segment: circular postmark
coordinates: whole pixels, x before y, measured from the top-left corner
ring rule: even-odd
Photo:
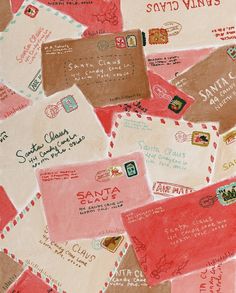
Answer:
[[[182,25],[180,23],[172,21],[170,21],[165,23],[164,23],[162,27],[166,29],[168,33],[168,36],[173,36],[177,35],[181,32],[182,28]]]
[[[175,138],[177,142],[182,143],[186,141],[187,141],[187,136],[183,131],[179,131],[175,134]]]
[[[204,196],[206,197],[202,197],[199,201],[199,205],[204,208],[211,208],[217,200],[217,196]]]
[[[51,119],[55,118],[58,114],[59,112],[59,107],[56,105],[48,105],[45,109],[45,111],[44,111],[47,117]]]
[[[97,43],[97,47],[100,51],[104,51],[108,49],[109,49],[109,42],[105,41],[106,40],[102,40]]]

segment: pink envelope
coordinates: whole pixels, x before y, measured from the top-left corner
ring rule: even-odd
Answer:
[[[40,279],[40,275],[39,273],[39,277],[35,276],[30,270],[27,270],[23,272],[23,274],[17,280],[6,292],[7,293],[55,293],[57,292],[51,288],[42,280]]]
[[[0,231],[5,227],[7,223],[11,220],[17,215],[17,211],[13,204],[11,202],[2,186],[0,186]]]
[[[108,0],[110,1],[102,0],[89,1],[79,0],[72,0],[64,1],[38,0],[41,2],[70,16],[79,22],[87,26],[88,27],[84,33],[84,36],[91,36],[108,32],[117,32],[122,31],[122,20],[120,8],[120,0]],[[13,12],[17,12],[22,4],[24,0],[11,0],[12,4]]]
[[[152,203],[140,208],[129,211],[122,214],[123,222],[133,244],[136,254],[149,285],[153,286],[167,279],[205,267],[209,265],[213,262],[221,262],[225,259],[233,255],[236,251],[236,211],[235,207],[236,197],[236,177],[223,181],[200,190],[191,194]]]
[[[202,49],[196,49],[180,51],[170,52],[163,52],[155,54],[151,54],[146,57],[146,60],[148,69],[158,74],[163,78],[167,80],[174,79],[180,73],[199,62],[206,58],[210,53],[214,51],[214,48],[206,48]]]
[[[53,241],[64,241],[83,238],[93,238],[105,236],[115,236],[125,232],[120,215],[122,211],[145,204],[152,199],[147,182],[143,155],[140,153],[134,153],[121,157],[83,164],[77,164],[65,166],[43,169],[37,171],[37,176],[40,188],[43,198],[43,202],[49,230],[50,239]]]
[[[3,84],[0,83],[0,120],[1,120],[5,119],[28,106],[29,105],[32,103],[27,99],[19,95],[9,88]]]
[[[207,268],[204,268],[196,272],[177,278],[172,282],[171,289],[171,293],[183,293],[183,289],[184,287],[186,292],[197,293],[229,293],[236,293],[236,284],[235,280],[236,274],[236,259],[233,260],[222,263],[213,264],[213,265]]]
[[[122,104],[114,106],[95,108],[95,111],[103,126],[107,134],[109,135],[111,134],[113,115],[120,112],[135,112],[141,114],[148,114],[152,116],[157,116],[161,117],[172,118],[176,120],[179,120],[194,101],[194,98],[190,97],[162,78],[158,75],[148,70],[148,77],[151,89],[152,97],[151,99],[134,102],[127,104]],[[175,97],[179,97],[180,108],[175,108],[176,106],[173,100]]]

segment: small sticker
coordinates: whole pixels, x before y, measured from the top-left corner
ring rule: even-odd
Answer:
[[[210,139],[210,133],[195,131],[192,134],[192,144],[195,145],[199,146],[206,147],[209,145]]]
[[[39,70],[36,75],[35,75],[33,79],[30,83],[28,87],[28,88],[34,92],[36,92],[41,84],[42,82],[42,77],[41,70]]]
[[[218,188],[216,192],[220,203],[225,206],[231,205],[232,204],[236,202],[236,182],[235,182],[228,185]]]
[[[119,36],[121,37],[117,37],[115,38],[116,48],[126,48],[126,42],[125,37],[121,36],[123,37]]]
[[[138,175],[138,171],[136,165],[137,164],[133,161],[131,161],[126,163],[125,162],[124,166],[126,173],[127,177],[133,177]]]
[[[113,253],[115,253],[118,248],[124,239],[124,237],[122,236],[119,236],[115,237],[108,237],[102,240],[101,245],[104,248],[109,251]]]
[[[37,15],[39,11],[39,10],[38,8],[32,5],[28,5],[25,10],[24,13],[26,15],[32,18],[35,18]]]
[[[109,168],[108,169],[109,173],[111,178],[120,177],[124,175],[123,172],[123,171],[121,166],[113,166]]]
[[[137,47],[137,40],[135,35],[129,35],[126,37],[127,45],[130,49],[131,48]]]
[[[162,28],[157,28],[153,29],[150,29],[149,32],[149,44],[153,45],[158,44],[167,44],[169,40],[168,39],[168,31],[166,29]]]
[[[227,53],[231,58],[233,61],[236,60],[236,47],[231,47],[227,49]]]
[[[66,112],[69,113],[77,109],[78,107],[77,103],[73,96],[71,95],[68,96],[63,98],[62,97],[61,102],[63,107]]]
[[[232,131],[223,137],[223,139],[226,144],[227,145],[231,144],[235,142],[236,142],[236,131],[234,131],[236,130]]]
[[[173,96],[175,97],[173,98],[168,106],[168,110],[169,109],[175,113],[177,114],[180,113],[186,104],[186,101],[177,96]]]
[[[217,197],[215,196],[204,196],[206,197],[202,197],[199,202],[199,205],[204,208],[211,208],[217,200]]]

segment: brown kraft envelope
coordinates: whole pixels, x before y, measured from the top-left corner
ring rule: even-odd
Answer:
[[[12,20],[13,16],[11,9],[10,0],[1,0],[0,3],[0,32],[4,31],[4,30],[7,26],[10,21]]]
[[[42,68],[43,88],[47,96],[70,87],[74,84],[77,84],[91,104],[96,107],[129,102],[135,100],[146,99],[150,97],[150,93],[142,44],[142,36],[140,30],[134,30],[113,34],[102,35],[84,39],[64,39],[42,44]]]
[[[236,123],[236,117],[235,113],[236,105],[236,44],[234,45],[220,47],[207,58],[194,66],[184,73],[173,80],[172,83],[179,87],[182,90],[189,95],[195,97],[195,102],[188,110],[184,116],[184,119],[193,122],[216,121],[220,121],[220,133],[223,133],[232,128]]]
[[[126,254],[123,259],[116,273],[113,278],[109,284],[108,288],[105,293],[164,293],[171,293],[171,283],[167,281],[158,285],[154,287],[148,287],[145,276],[142,272],[137,259],[134,252],[132,244],[128,249]]]
[[[2,252],[0,252],[0,293],[4,293],[11,285],[20,275],[23,271],[23,269],[20,264],[19,264],[9,257]]]

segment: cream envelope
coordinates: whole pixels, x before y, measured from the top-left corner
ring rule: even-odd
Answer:
[[[32,194],[37,185],[34,170],[37,167],[50,167],[57,164],[77,162],[84,162],[99,159],[105,157],[106,153],[106,136],[102,127],[93,111],[92,107],[87,101],[79,89],[75,86],[60,93],[58,93],[34,105],[34,107],[29,107],[0,124],[0,138],[0,154],[1,170],[0,183],[5,189],[10,198],[17,208],[21,208],[25,205],[26,201]]]
[[[35,1],[25,0],[20,9],[1,36],[0,37],[0,65],[0,77],[1,81],[8,85],[19,93],[32,99],[32,100],[36,100],[41,96],[43,96],[41,85],[41,44],[45,42],[66,37],[80,37],[84,31],[85,27],[75,21],[71,18],[45,5]]]
[[[120,216],[121,212],[132,208],[140,206],[151,201],[152,197],[148,185],[143,155],[140,153],[134,153],[112,159],[107,159],[89,163],[65,165],[52,168],[38,170],[37,177],[41,193],[43,197],[43,203],[51,240],[58,242],[79,239],[110,236],[114,236],[125,232],[125,230]]]
[[[146,35],[147,44],[145,48],[146,53],[152,53],[174,49],[172,50],[191,48],[208,47],[214,45],[221,45],[231,43],[236,37],[235,14],[235,0],[229,0],[225,1],[219,0],[181,0],[165,1],[157,0],[143,1],[121,0],[124,29],[128,29],[136,27],[142,28]]]
[[[128,247],[126,236],[120,236],[102,239],[67,242],[62,244],[58,244],[49,240],[48,230],[44,219],[42,203],[39,193],[31,202],[5,229],[1,236],[0,245],[4,252],[23,264],[24,267],[30,269],[48,283],[51,287],[59,292],[76,293],[103,292],[108,285],[108,283],[114,274]]]
[[[174,196],[189,193],[194,189],[198,189],[211,181],[218,142],[217,123],[213,123],[197,124],[160,118],[131,113],[117,114],[117,120],[115,121],[112,133],[112,139],[110,143],[109,156],[116,156],[135,151],[141,151],[145,154],[145,158],[150,177],[153,184],[153,194],[161,196]]]
[[[234,176],[232,175],[236,175],[236,127],[235,127],[231,129],[231,130],[224,134],[220,136],[220,140],[218,150],[215,169],[214,176],[214,182],[216,182],[222,179],[228,178]]]
[[[173,281],[171,287],[171,293],[182,293],[185,287],[186,292],[197,293],[201,292],[204,293],[213,292],[232,293],[236,293],[236,258],[231,260],[223,263],[214,264],[209,267],[178,278]]]

